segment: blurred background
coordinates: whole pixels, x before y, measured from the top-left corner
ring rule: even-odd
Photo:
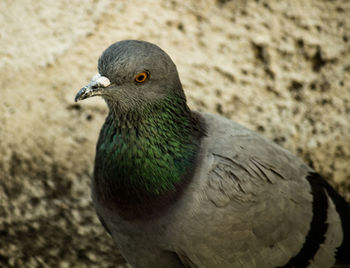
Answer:
[[[180,1],[133,0],[127,1],[95,0],[83,1],[37,0],[19,1],[2,0],[0,4],[0,165],[0,267],[114,267],[123,266],[124,261],[110,238],[99,224],[91,203],[89,187],[97,136],[108,110],[101,99],[93,98],[78,104],[73,102],[76,93],[97,71],[97,60],[102,51],[112,43],[124,39],[142,39],[158,44],[170,55],[176,64],[191,108],[221,114],[257,131],[298,155],[330,181],[346,198],[350,201],[350,1],[338,0],[291,0],[285,1],[269,0],[202,0]]]

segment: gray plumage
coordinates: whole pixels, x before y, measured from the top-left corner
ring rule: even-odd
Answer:
[[[143,146],[133,147],[123,153],[119,149],[104,151],[108,140],[125,139],[133,136],[133,130],[137,129],[133,143],[138,144],[139,140],[153,140],[157,134],[156,130],[143,125],[145,116],[138,114],[137,122],[129,118],[135,110],[150,109],[150,116],[157,117],[167,109],[151,110],[152,106],[171,94],[186,102],[175,66],[167,55],[157,46],[142,41],[123,41],[113,45],[104,52],[99,61],[99,73],[109,81],[97,78],[77,94],[76,100],[96,95],[104,97],[110,109],[110,113],[102,130],[97,148],[92,194],[95,207],[101,221],[114,239],[122,254],[133,267],[260,267],[332,267],[336,262],[349,263],[350,243],[349,239],[350,209],[347,203],[313,170],[297,157],[254,132],[221,116],[188,111],[186,105],[180,110],[199,126],[193,128],[193,142],[198,141],[198,147],[194,146],[195,158],[188,167],[184,163],[183,184],[176,181],[175,186],[158,195],[164,199],[159,199],[156,193],[149,194],[141,189],[136,190],[127,184],[128,174],[134,179],[136,170],[132,169],[120,177],[110,170],[123,172],[125,166],[141,167],[137,159],[138,153],[149,152]],[[142,86],[134,81],[135,75],[144,71],[150,75]],[[131,158],[127,164],[108,162],[106,157]],[[170,191],[177,192],[176,197],[166,199]],[[122,129],[129,129],[126,136],[114,133],[124,133]],[[154,146],[167,147],[151,141]],[[129,195],[135,195],[135,201]],[[147,133],[148,129],[156,132]],[[174,120],[174,124],[182,123]],[[151,169],[153,157],[150,161]]]

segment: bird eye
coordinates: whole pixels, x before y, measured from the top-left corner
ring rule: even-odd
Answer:
[[[141,83],[145,81],[147,79],[148,75],[148,73],[146,72],[142,72],[140,73],[135,76],[135,80],[137,83]]]

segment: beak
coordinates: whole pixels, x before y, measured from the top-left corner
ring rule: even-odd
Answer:
[[[94,96],[102,95],[103,91],[107,87],[111,84],[109,79],[106,77],[99,74],[96,74],[92,79],[89,84],[79,90],[79,91],[75,97],[75,102]]]

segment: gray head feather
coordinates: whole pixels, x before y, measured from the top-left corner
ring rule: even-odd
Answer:
[[[106,100],[109,106],[116,106],[124,111],[134,109],[148,103],[159,100],[172,94],[185,98],[175,64],[167,54],[162,49],[155,45],[147,42],[134,40],[125,40],[113,44],[105,50],[99,59],[98,64],[98,70],[101,75],[106,77],[110,80],[111,84],[107,90],[105,90],[103,96]],[[143,71],[149,74],[148,80],[143,83],[135,83],[135,76]]]

